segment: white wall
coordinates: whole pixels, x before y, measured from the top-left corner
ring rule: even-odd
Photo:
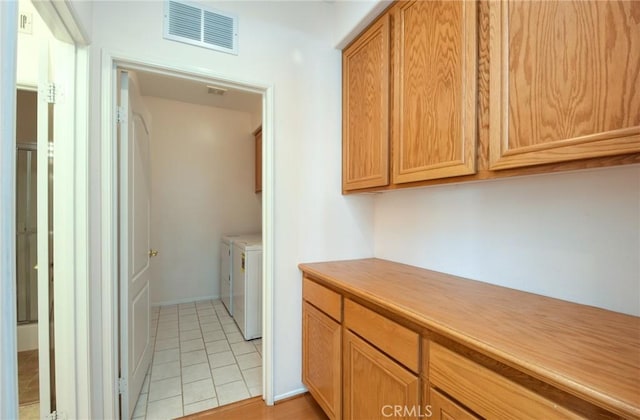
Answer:
[[[275,198],[275,322],[275,379],[274,388],[276,399],[301,389],[301,279],[297,264],[306,261],[367,257],[373,256],[373,200],[371,196],[343,197],[340,192],[341,122],[341,53],[333,48],[332,33],[326,29],[333,23],[332,4],[325,2],[249,2],[210,3],[216,8],[236,13],[240,18],[239,55],[235,56],[162,39],[163,2],[95,2],[93,6],[91,85],[91,211],[92,321],[93,341],[94,413],[100,413],[103,403],[100,398],[101,364],[100,336],[102,309],[100,298],[101,213],[100,190],[100,65],[102,49],[138,58],[208,70],[211,74],[272,85],[274,90],[275,140],[275,188],[272,192]]]
[[[378,16],[393,1],[389,0],[337,0],[334,4],[334,18],[331,27],[333,38],[333,43],[338,49],[342,49],[348,44]]]
[[[387,193],[377,196],[375,206],[375,256],[513,288],[640,316],[640,165],[573,172],[436,187]]]
[[[32,18],[32,34],[19,32],[18,37],[17,74],[17,83],[19,86],[36,87],[38,83],[38,77],[40,53],[40,43],[47,39],[53,39],[51,32],[29,0],[21,0],[19,3],[19,9],[20,13],[30,14]]]
[[[91,43],[92,31],[93,1],[83,0],[85,1],[69,1],[70,9],[76,21],[79,25],[81,31],[86,39],[87,43]]]
[[[261,232],[261,195],[254,192],[254,145],[253,128],[250,113],[191,104],[152,97],[145,97],[145,102],[152,116],[151,157],[151,247],[160,251],[151,266],[151,300],[155,304],[219,297],[219,241],[222,234]]]

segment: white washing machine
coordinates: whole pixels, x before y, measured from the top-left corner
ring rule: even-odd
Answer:
[[[262,258],[263,252],[261,240],[234,240],[232,255],[233,259],[232,269],[233,273],[233,295],[232,299],[233,317],[246,341],[262,337]]]
[[[229,314],[233,316],[233,303],[232,298],[233,292],[232,288],[233,280],[233,245],[234,241],[243,239],[246,240],[261,241],[261,233],[256,233],[252,234],[225,235],[221,237],[220,251],[220,297]]]

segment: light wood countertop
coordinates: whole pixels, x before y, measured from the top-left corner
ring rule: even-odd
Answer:
[[[379,259],[357,260],[300,264],[300,269],[308,275],[337,290],[372,303],[426,329],[450,338],[468,347],[587,401],[625,417],[640,418],[640,318],[590,306],[582,305]]]

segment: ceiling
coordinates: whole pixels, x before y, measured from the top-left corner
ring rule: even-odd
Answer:
[[[156,97],[188,103],[247,112],[253,115],[261,113],[262,94],[249,92],[205,82],[186,79],[154,73],[141,71],[136,71],[137,77],[142,95]],[[222,87],[227,90],[223,95],[209,94],[207,86]]]

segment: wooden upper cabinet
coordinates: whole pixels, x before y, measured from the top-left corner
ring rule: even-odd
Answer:
[[[490,3],[490,169],[502,169],[636,152],[640,152],[640,1],[525,1],[519,0]]]
[[[389,15],[384,15],[351,45],[343,51],[343,191],[388,185],[389,180],[389,158],[388,154],[389,142],[389,54],[390,42]]]
[[[393,86],[394,96],[392,126],[393,184],[470,174],[476,171],[477,28],[477,5],[475,1],[446,1],[420,1],[400,2],[391,11],[393,23]]]

